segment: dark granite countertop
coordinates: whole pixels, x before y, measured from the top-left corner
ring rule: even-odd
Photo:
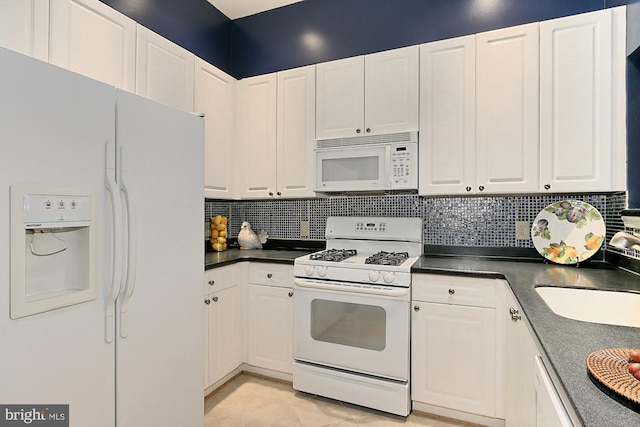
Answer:
[[[640,348],[640,328],[617,326],[576,321],[556,315],[533,289],[539,285],[551,285],[570,286],[596,289],[627,290],[640,292],[640,276],[603,264],[580,268],[534,262],[495,261],[477,258],[445,257],[431,257],[423,256],[412,268],[413,273],[468,274],[485,277],[503,278],[507,280],[544,350],[553,369],[584,427],[607,427],[640,426],[640,406],[614,397],[602,390],[590,379],[585,362],[587,356],[595,350],[612,347]]]
[[[306,250],[287,250],[259,249],[243,250],[235,248],[220,252],[210,252],[205,254],[205,270],[241,261],[259,261],[277,263],[293,264],[295,258],[317,251],[312,249]]]
[[[445,257],[424,255],[413,265],[412,273],[459,274],[507,279],[511,288],[551,364],[548,368],[553,369],[580,420],[585,427],[613,427],[640,426],[640,406],[615,398],[609,393],[602,390],[590,379],[585,362],[587,356],[595,350],[611,347],[640,348],[640,328],[636,328],[590,323],[568,319],[555,314],[546,304],[533,288],[539,285],[575,286],[584,288],[640,291],[640,276],[603,264],[593,264],[580,268],[531,261],[509,261],[481,258],[449,256]],[[205,254],[205,270],[241,261],[258,261],[293,264],[295,258],[316,251],[312,250],[249,250],[231,249],[223,252],[214,252]]]

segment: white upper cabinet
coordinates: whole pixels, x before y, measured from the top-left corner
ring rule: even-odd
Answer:
[[[315,125],[315,66],[308,66],[241,80],[241,100],[239,122],[241,153],[238,164],[241,177],[241,198],[296,197],[314,197],[314,183],[315,173],[313,148]]]
[[[475,187],[475,35],[468,36],[420,45],[420,127],[419,150],[419,194],[459,194],[472,192]]]
[[[418,130],[418,45],[405,48],[396,49],[369,55],[317,64],[317,110],[316,139],[325,139],[382,134]]]
[[[540,23],[540,101],[541,189],[555,192],[564,191],[604,191],[624,188],[624,182],[618,183],[613,169],[617,160],[617,152],[624,151],[625,143],[624,125],[621,130],[615,114],[624,114],[624,101],[620,109],[616,96],[621,90],[616,87],[617,82],[624,81],[625,70],[624,55],[625,26],[624,7],[577,15],[546,21]],[[623,14],[614,27],[614,14]],[[624,170],[625,164],[621,163],[618,167]]]
[[[97,0],[57,0],[50,3],[50,35],[49,62],[78,73],[132,92],[135,92],[136,32],[136,22]]]
[[[237,157],[234,141],[234,105],[236,80],[219,69],[196,57],[195,62],[195,78],[194,111],[205,114],[205,131],[204,178],[205,197],[227,199],[233,198],[236,179],[237,169],[234,165],[234,161]]]
[[[365,134],[385,134],[418,130],[418,85],[419,63],[418,58],[419,46],[411,46],[404,48],[391,50],[365,56],[365,115],[364,130]]]
[[[279,72],[277,76],[277,192],[283,197],[314,197],[315,159],[314,155],[315,123],[315,66],[308,66]]]
[[[362,135],[364,123],[364,56],[359,56],[351,58],[323,63],[317,65],[317,80],[316,139],[328,139]]]
[[[193,111],[194,105],[194,68],[195,58],[192,53],[138,24],[137,29],[137,58],[136,93],[143,96],[184,111]]]
[[[0,5],[0,46],[46,61],[48,60],[49,14],[49,0],[1,0]]]
[[[539,187],[539,33],[538,23],[535,23],[477,34],[476,39],[476,97],[476,188],[479,192],[492,193],[508,193],[537,191]]]
[[[274,196],[276,187],[276,112],[277,78],[275,73],[258,76],[244,79],[240,81],[240,143],[241,147],[238,167],[241,178],[241,198],[261,198]]]

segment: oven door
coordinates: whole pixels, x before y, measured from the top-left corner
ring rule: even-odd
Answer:
[[[409,373],[409,337],[410,305],[408,288],[392,288],[388,291],[380,290],[380,287],[349,286],[349,290],[340,290],[341,284],[320,283],[303,279],[296,279],[294,306],[294,356],[296,360],[403,381],[407,381]],[[364,289],[365,293],[361,293],[358,288]]]
[[[368,191],[389,189],[388,166],[389,146],[345,148],[321,150],[316,151],[316,191],[320,192],[337,191]]]

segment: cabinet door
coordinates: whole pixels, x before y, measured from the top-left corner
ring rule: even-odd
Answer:
[[[536,394],[536,427],[573,427],[573,425],[544,365],[540,356],[535,358],[536,366],[535,386]]]
[[[243,363],[243,304],[242,287],[238,285],[221,291],[211,295],[211,301],[209,307],[208,327],[209,331],[208,343],[209,357],[209,386],[213,384],[235,369]]]
[[[49,0],[1,0],[0,5],[0,46],[46,61],[48,60],[49,24]]]
[[[317,80],[316,139],[324,139],[350,137],[364,134],[364,56],[360,56],[351,58],[317,64]]]
[[[240,132],[241,136],[241,153],[238,163],[238,168],[241,175],[241,198],[258,198],[274,196],[276,189],[276,111],[277,81],[275,72],[241,80]]]
[[[177,45],[142,26],[137,25],[137,58],[136,93],[143,96],[184,111],[193,111],[194,91],[194,55]]]
[[[248,289],[249,296],[248,315],[248,363],[254,366],[292,374],[293,356],[293,291],[289,288],[273,287],[249,284]]]
[[[494,417],[496,413],[496,380],[497,376],[496,357],[497,342],[496,331],[495,309],[452,305],[414,301],[412,316],[412,364],[411,375],[413,400],[429,404],[485,416]],[[473,355],[473,368],[467,369],[461,361],[462,352]]]
[[[234,160],[238,158],[235,149],[233,128],[234,122],[234,115],[235,79],[196,56],[195,61],[195,79],[194,110],[199,113],[204,113],[205,127],[204,179],[205,197],[227,199],[234,197],[234,186],[237,170],[234,166]]]
[[[612,138],[612,11],[608,9],[600,11],[540,22],[540,108],[541,182],[543,189],[553,191],[612,190],[612,154],[615,143]]]
[[[97,0],[59,0],[51,2],[50,11],[50,38],[49,61],[56,65],[123,89],[135,92],[136,30],[136,22]]]
[[[477,191],[493,193],[537,191],[539,186],[538,160],[539,156],[539,57],[538,24],[536,23],[478,34],[476,38],[477,60],[476,90],[476,161]]]
[[[475,185],[475,35],[420,45],[420,92],[419,193],[427,195],[442,194],[461,194],[473,192]]]
[[[506,305],[499,314],[505,318],[506,349],[505,362],[505,385],[506,389],[505,398],[505,419],[507,427],[536,427],[536,392],[535,388],[536,376],[536,368],[535,361],[539,354],[535,344],[532,339],[521,309],[508,290]],[[511,316],[512,309],[517,311],[515,321]]]
[[[315,159],[314,153],[315,127],[315,66],[307,66],[277,73],[277,195],[284,197],[314,197]]]
[[[404,48],[391,50],[365,56],[365,74],[364,78],[365,86],[365,134],[375,135],[418,130],[418,75],[419,63],[418,56],[419,46],[411,46]]]

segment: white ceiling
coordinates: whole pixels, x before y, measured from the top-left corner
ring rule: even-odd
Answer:
[[[232,20],[251,15],[268,10],[298,2],[303,0],[206,0],[216,7],[220,11]]]

